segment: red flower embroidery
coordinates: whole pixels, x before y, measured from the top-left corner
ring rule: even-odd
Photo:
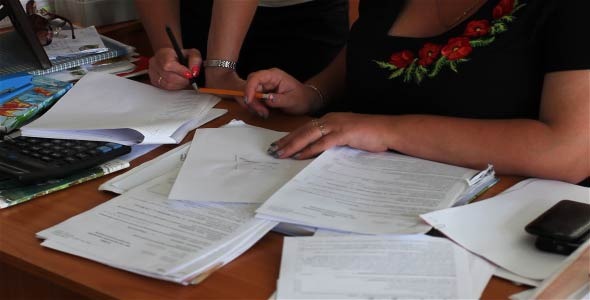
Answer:
[[[426,43],[419,51],[419,57],[418,64],[422,66],[427,66],[431,64],[439,57],[440,53],[441,46],[436,44],[430,43]]]
[[[407,50],[406,50],[392,54],[390,58],[389,63],[397,67],[398,68],[404,68],[411,64],[414,59],[414,55],[411,51]]]
[[[467,37],[457,37],[449,39],[447,44],[442,49],[440,53],[450,61],[458,60],[467,56],[471,53],[472,47]]]
[[[465,36],[473,38],[484,36],[488,34],[490,30],[489,20],[473,20],[475,21],[470,21],[467,25],[464,34]]]
[[[495,19],[499,19],[506,15],[510,14],[512,12],[514,5],[514,0],[502,0],[494,7],[493,12],[493,18]]]

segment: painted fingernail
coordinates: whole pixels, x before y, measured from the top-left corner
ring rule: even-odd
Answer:
[[[301,153],[297,153],[292,157],[295,159],[300,159],[301,155]]]
[[[273,153],[277,151],[278,150],[278,146],[276,145],[274,145],[270,144],[272,145],[268,148],[267,152],[269,153]]]
[[[280,150],[275,152],[271,155],[276,158],[280,158],[284,153],[284,151],[282,150]]]
[[[196,65],[192,67],[192,76],[195,77],[199,76],[200,72],[200,66],[198,65]]]
[[[186,72],[182,75],[187,79],[191,79],[192,77],[191,73],[187,71],[188,72]]]
[[[264,113],[262,112],[258,112],[258,114],[260,117],[265,119],[269,117]]]
[[[248,104],[248,100],[249,101],[247,96],[246,95],[243,99],[244,104]]]

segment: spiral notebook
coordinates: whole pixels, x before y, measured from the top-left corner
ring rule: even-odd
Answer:
[[[10,33],[0,34],[0,55],[3,59],[0,62],[0,75],[9,74],[19,72],[27,72],[33,75],[43,75],[68,69],[82,65],[90,64],[99,61],[131,54],[134,50],[134,48],[109,38],[101,36],[105,45],[110,50],[105,52],[78,56],[74,57],[66,57],[52,60],[52,67],[45,69],[38,69],[35,65],[31,63],[30,57],[23,55],[29,52],[24,43],[20,41],[18,35]]]

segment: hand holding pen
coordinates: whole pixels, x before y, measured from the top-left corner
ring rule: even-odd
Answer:
[[[200,52],[196,49],[181,49],[177,42],[178,51],[172,48],[162,48],[156,51],[155,55],[150,59],[149,68],[149,74],[152,85],[168,90],[178,90],[186,88],[187,84],[191,84],[194,82],[196,87],[196,78],[199,76],[202,60]]]

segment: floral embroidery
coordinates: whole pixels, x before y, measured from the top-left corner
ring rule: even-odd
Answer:
[[[401,77],[404,82],[408,82],[413,81],[418,84],[426,77],[432,78],[436,76],[446,67],[457,73],[459,64],[469,61],[469,56],[472,52],[474,48],[486,46],[494,42],[497,35],[508,30],[508,24],[514,21],[514,14],[527,4],[519,4],[519,0],[500,0],[494,8],[492,12],[493,20],[491,22],[487,20],[473,20],[467,23],[462,36],[450,38],[445,45],[440,45],[432,43],[425,43],[419,51],[417,57],[411,50],[405,50],[398,52],[392,54],[387,62],[383,61],[373,61],[381,68],[391,71],[389,79]]]

